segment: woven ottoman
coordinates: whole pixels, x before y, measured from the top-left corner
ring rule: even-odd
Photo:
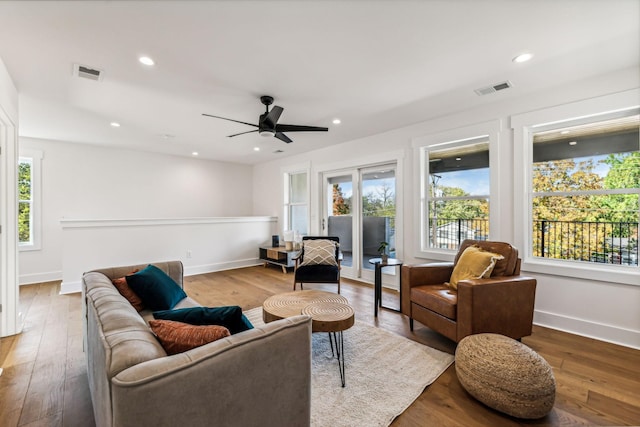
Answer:
[[[460,341],[455,352],[455,365],[458,378],[463,387],[474,397],[488,406],[511,416],[527,419],[541,418],[550,412],[554,405],[556,384],[552,369],[542,357],[524,344],[506,336],[486,333],[467,336]]]

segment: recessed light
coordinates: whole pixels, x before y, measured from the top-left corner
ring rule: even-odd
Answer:
[[[571,146],[573,146],[577,145],[577,141],[570,141],[568,144]]]
[[[457,161],[461,161],[461,157],[456,157],[455,160]]]
[[[513,58],[513,60],[512,61],[516,63],[520,63],[528,61],[533,57],[533,54],[531,53],[522,53]]]
[[[560,134],[565,135],[570,133],[570,131],[568,130],[564,130],[560,132]]]
[[[175,138],[175,135],[171,134],[162,134],[162,138],[165,139],[170,139]]]
[[[148,66],[152,66],[155,64],[154,60],[147,56],[142,56],[140,57],[139,58],[139,62],[143,64]]]
[[[338,124],[342,123],[340,122],[342,121],[338,118],[334,118],[336,119],[333,119],[332,123],[337,125]]]
[[[120,123],[116,122],[112,122],[109,124],[113,127],[119,127],[121,126]]]
[[[258,151],[260,151],[260,147],[254,147],[253,150],[257,152]]]
[[[199,154],[199,153],[194,151],[195,152],[190,153],[194,156],[198,156]]]

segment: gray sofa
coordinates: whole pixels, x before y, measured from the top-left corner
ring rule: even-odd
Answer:
[[[143,269],[147,264],[95,270],[84,274],[82,279],[85,352],[87,357],[88,379],[97,426],[139,427],[146,426],[310,426],[311,330],[311,319],[305,315],[269,323],[176,355],[168,356],[147,325],[148,320],[153,318],[151,312],[137,312],[112,284],[110,280],[129,274],[135,269]],[[183,286],[183,267],[180,261],[152,263]],[[195,301],[187,296],[175,308],[198,306]]]

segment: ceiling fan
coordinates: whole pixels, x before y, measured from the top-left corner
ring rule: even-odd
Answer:
[[[283,111],[283,107],[275,106],[269,111],[269,105],[273,104],[274,98],[270,96],[261,96],[260,101],[266,106],[266,112],[260,115],[258,125],[254,124],[227,118],[204,113],[201,115],[231,121],[259,128],[254,130],[239,133],[228,136],[233,137],[249,133],[257,132],[262,136],[272,136],[286,143],[292,143],[291,139],[282,132],[328,131],[327,127],[321,127],[297,125],[279,124],[277,123]]]

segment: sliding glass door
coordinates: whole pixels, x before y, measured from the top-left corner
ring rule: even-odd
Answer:
[[[386,164],[373,167],[365,167],[325,173],[323,177],[324,185],[324,213],[322,223],[322,232],[327,235],[338,236],[343,257],[342,266],[342,275],[351,278],[361,278],[367,281],[373,281],[373,265],[369,263],[370,259],[379,257],[378,249],[382,242],[387,242],[390,256],[395,256],[396,240],[396,164]]]

